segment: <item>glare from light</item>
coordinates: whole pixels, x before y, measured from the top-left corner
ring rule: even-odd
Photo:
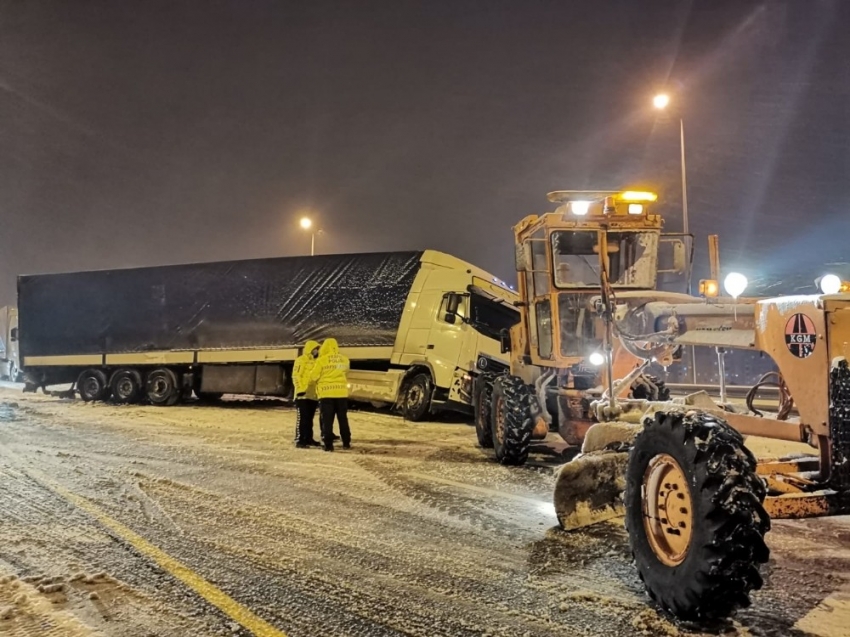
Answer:
[[[628,213],[631,215],[639,215],[643,213],[643,204],[635,204],[633,203],[628,205]]]
[[[598,352],[594,352],[590,354],[589,359],[589,364],[596,366],[602,366],[605,362],[605,357],[602,353]]]
[[[573,201],[570,203],[570,207],[573,214],[579,216],[584,216],[588,214],[589,209],[591,201]]]
[[[655,202],[658,197],[656,193],[647,191],[625,191],[620,193],[618,197],[621,201],[630,202]]]
[[[823,293],[828,295],[832,294],[836,294],[840,292],[842,286],[842,282],[840,278],[833,274],[826,274],[820,280],[820,287]]]
[[[727,294],[736,299],[746,290],[748,283],[747,277],[739,273],[733,272],[728,274],[724,280],[724,288]]]
[[[310,218],[306,217],[302,217],[300,221],[300,225],[302,229],[309,230],[312,226],[312,221]]]
[[[656,109],[662,110],[668,106],[670,101],[669,95],[665,94],[657,94],[653,99],[653,104]]]

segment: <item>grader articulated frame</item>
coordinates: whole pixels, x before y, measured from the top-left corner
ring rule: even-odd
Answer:
[[[522,317],[503,344],[511,353],[510,373],[490,380],[480,389],[476,423],[480,435],[489,428],[498,459],[505,464],[524,463],[531,439],[556,426],[569,443],[583,439],[582,454],[559,470],[555,491],[555,508],[562,526],[569,530],[624,515],[635,563],[649,593],[663,608],[684,619],[723,617],[749,602],[749,593],[763,584],[758,569],[770,556],[763,539],[772,518],[823,516],[850,509],[850,294],[777,297],[770,299],[699,297],[656,290],[661,245],[672,240],[673,271],[683,270],[681,238],[662,235],[662,220],[646,209],[655,199],[649,192],[595,193],[558,192],[549,197],[562,205],[555,212],[526,218],[515,228]],[[767,353],[776,364],[785,404],[777,415],[754,414],[725,400],[724,356],[728,348]],[[716,347],[721,381],[720,402],[701,392],[670,400],[643,374],[649,363],[673,364],[683,347]],[[758,463],[743,441],[748,435],[807,443],[816,453]],[[717,291],[716,280],[702,287]],[[800,416],[791,417],[791,400]]]

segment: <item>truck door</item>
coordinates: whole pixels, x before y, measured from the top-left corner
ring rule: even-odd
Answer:
[[[441,388],[449,388],[462,351],[464,334],[468,327],[465,322],[467,314],[467,299],[465,295],[460,293],[445,293],[439,305],[437,314],[434,318],[427,343],[427,358],[433,369],[437,386]]]

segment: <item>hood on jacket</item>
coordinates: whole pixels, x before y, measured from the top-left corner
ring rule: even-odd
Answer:
[[[311,355],[314,349],[320,348],[320,343],[314,340],[308,340],[305,345],[303,351],[303,355]]]
[[[332,338],[327,338],[322,344],[320,350],[320,356],[331,355],[339,353],[339,347],[336,339]]]

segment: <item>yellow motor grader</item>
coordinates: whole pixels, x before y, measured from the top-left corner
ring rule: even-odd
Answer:
[[[561,525],[568,531],[623,515],[635,563],[650,596],[675,616],[693,620],[720,618],[749,603],[749,592],[762,586],[759,567],[770,555],[763,539],[773,518],[825,515],[850,510],[850,294],[842,293],[757,299],[742,297],[747,282],[740,274],[727,277],[728,296],[718,295],[716,241],[713,245],[712,278],[700,283],[701,296],[658,290],[658,276],[689,269],[685,237],[663,234],[661,217],[652,213],[654,193],[561,191],[548,195],[559,206],[554,212],[526,217],[515,228],[521,319],[503,339],[503,349],[511,352],[511,370],[499,376],[483,378],[476,397],[476,425],[481,443],[491,442],[502,464],[523,464],[532,440],[556,428],[569,443],[582,444],[582,454],[558,470],[554,505]],[[754,412],[726,401],[724,355],[729,348],[760,351],[773,359],[782,403],[775,414]],[[646,372],[649,364],[674,365],[684,347],[716,348],[720,381],[720,401],[702,392],[672,399]],[[747,435],[807,443],[813,454],[758,463],[743,441]]]

